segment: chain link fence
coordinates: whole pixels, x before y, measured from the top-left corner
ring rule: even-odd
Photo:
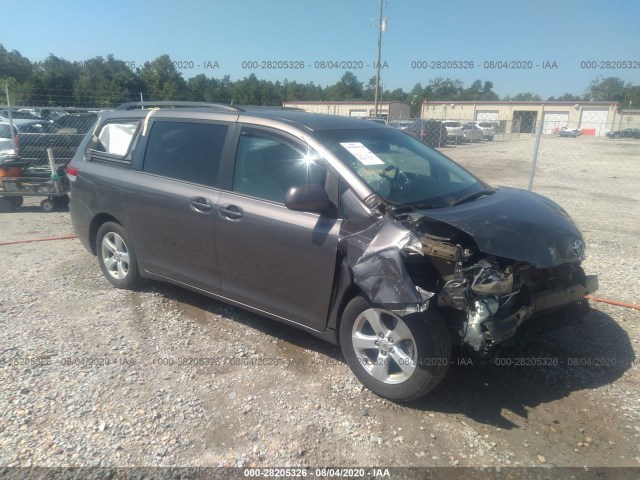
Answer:
[[[459,108],[422,109],[424,117],[405,120],[391,120],[388,125],[399,129],[438,149],[455,160],[470,166],[490,161],[498,162],[502,159],[505,164],[515,164],[527,169],[528,182],[520,187],[533,188],[536,168],[542,163],[545,168],[552,168],[554,162],[573,162],[578,169],[580,159],[598,143],[629,140],[637,142],[640,155],[640,111],[623,111],[610,107],[589,108],[589,105],[559,105],[539,103],[539,105],[519,107],[515,105],[501,112],[465,111]]]
[[[49,162],[48,149],[52,152],[55,164],[65,165],[70,161],[85,135],[91,128],[97,119],[97,111],[86,108],[54,107],[45,107],[30,105],[12,105],[10,90],[5,88],[6,104],[0,104],[0,158],[12,156],[18,156],[31,167],[48,166]]]
[[[599,106],[541,103],[536,105],[503,102],[493,111],[450,104],[424,105],[420,117],[389,121],[388,125],[410,134],[431,147],[439,149],[452,158],[470,165],[483,159],[514,161],[529,172],[528,184],[519,186],[532,188],[535,171],[539,160],[545,163],[575,161],[578,169],[580,155],[594,143],[631,140],[640,143],[640,111],[621,111],[609,105]],[[66,165],[73,156],[82,139],[95,123],[99,109],[11,104],[11,92],[6,87],[6,102],[0,102],[0,157],[15,154],[34,167],[49,165],[47,149],[51,149],[56,163]]]

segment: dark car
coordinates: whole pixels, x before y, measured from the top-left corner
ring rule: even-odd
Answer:
[[[636,128],[627,128],[622,130],[616,131],[607,132],[606,136],[610,138],[627,138],[640,139],[640,129]]]
[[[72,184],[71,221],[83,245],[95,255],[108,282],[119,288],[136,288],[145,278],[173,283],[299,328],[341,346],[344,357],[357,378],[376,394],[397,401],[415,400],[433,389],[446,374],[453,346],[483,356],[528,325],[538,329],[583,317],[589,309],[583,297],[597,289],[597,276],[587,276],[580,265],[584,257],[583,237],[566,212],[553,201],[525,190],[492,187],[432,148],[393,128],[357,119],[303,112],[182,103],[171,109],[164,103],[150,103],[143,110],[137,103],[100,116],[95,130],[86,137],[66,170]]]
[[[97,119],[97,113],[73,113],[65,115],[59,117],[56,121],[57,124],[66,129],[72,129],[73,133],[84,134],[88,132],[95,123]]]
[[[75,129],[66,129],[54,122],[39,120],[18,119],[13,121],[13,137],[9,121],[0,121],[0,155],[3,151],[17,154],[31,166],[40,166],[49,164],[47,149],[51,148],[56,164],[66,164],[73,156],[84,135],[75,133]],[[17,148],[14,150],[14,141]]]

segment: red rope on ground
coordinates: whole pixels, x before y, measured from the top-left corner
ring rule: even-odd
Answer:
[[[38,242],[49,241],[60,240],[73,239],[78,238],[77,235],[70,235],[66,236],[63,236],[43,238],[27,240],[21,240],[17,241],[5,242],[0,243],[0,246],[29,243]]]
[[[74,239],[78,238],[77,235],[70,235],[66,236],[51,237],[36,239],[5,242],[0,243],[0,246],[19,244],[48,241],[63,240],[70,239]],[[627,308],[635,309],[640,311],[640,306],[638,305],[625,303],[617,301],[600,298],[588,295],[583,298],[590,300],[609,304],[622,307]]]
[[[617,301],[605,299],[600,298],[591,296],[592,295],[588,295],[584,297],[586,299],[595,301],[609,304],[622,307],[629,308],[637,310],[640,310],[640,306],[638,305],[625,303]]]

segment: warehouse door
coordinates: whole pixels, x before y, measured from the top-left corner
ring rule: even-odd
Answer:
[[[608,109],[583,109],[581,113],[580,128],[583,132],[584,135],[601,135],[605,134],[607,130],[606,126],[608,115]]]
[[[543,134],[552,134],[565,127],[572,128],[568,126],[569,112],[545,112],[543,118]]]

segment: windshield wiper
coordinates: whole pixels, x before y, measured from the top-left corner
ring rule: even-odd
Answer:
[[[450,206],[454,206],[462,204],[483,196],[494,194],[496,190],[486,190],[482,190],[466,195],[459,199],[453,202]]]
[[[410,206],[410,207],[417,210],[422,209],[432,209],[439,208],[438,206],[431,203],[413,203],[408,205]]]

